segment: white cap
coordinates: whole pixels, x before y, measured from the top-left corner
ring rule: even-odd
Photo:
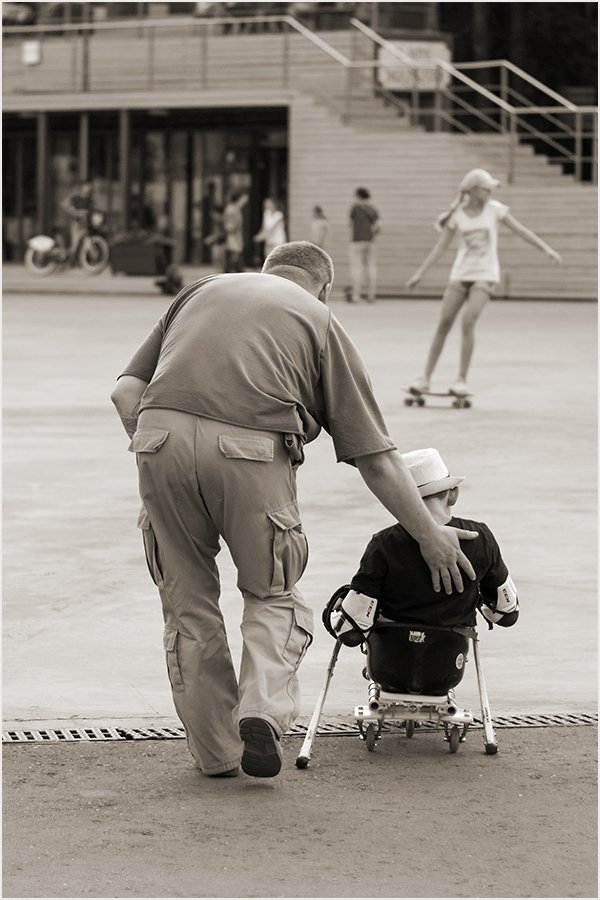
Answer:
[[[463,178],[459,186],[460,191],[468,191],[475,187],[480,186],[490,190],[494,189],[500,185],[500,181],[496,179],[488,172],[484,169],[480,168],[474,168],[467,173]]]

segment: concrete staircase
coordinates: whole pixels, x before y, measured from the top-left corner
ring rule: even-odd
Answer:
[[[348,283],[347,248],[349,235],[348,212],[356,186],[366,186],[381,214],[382,232],[378,240],[379,294],[396,296],[407,293],[404,284],[438,238],[432,222],[448,206],[465,171],[482,165],[504,182],[496,197],[509,205],[514,216],[545,239],[563,256],[563,266],[555,266],[543,253],[503,228],[500,239],[502,275],[499,297],[516,298],[588,299],[597,297],[597,189],[593,186],[579,183],[525,145],[518,148],[514,183],[507,185],[507,137],[481,134],[466,136],[444,133],[428,133],[412,127],[378,128],[377,119],[343,122],[341,110],[320,92],[318,99],[306,93],[296,94],[291,102],[289,119],[290,235],[293,240],[307,238],[311,207],[317,203],[323,207],[332,227],[329,249],[336,265],[337,289]],[[438,265],[432,268],[414,294],[438,297],[444,288],[452,260],[452,247]],[[389,120],[393,113],[381,106]],[[372,105],[381,102],[371,97]]]

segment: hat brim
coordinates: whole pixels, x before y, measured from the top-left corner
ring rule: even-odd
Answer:
[[[449,490],[457,486],[466,479],[464,476],[449,476],[442,479],[439,479],[418,487],[419,492],[422,498]]]

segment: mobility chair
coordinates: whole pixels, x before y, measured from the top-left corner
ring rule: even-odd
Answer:
[[[465,740],[469,726],[476,722],[472,712],[457,705],[454,689],[462,681],[468,657],[469,645],[473,648],[481,710],[485,753],[492,756],[498,751],[479,652],[477,627],[450,626],[444,627],[379,620],[361,643],[367,661],[362,673],[368,682],[368,702],[355,707],[354,714],[360,736],[369,751],[374,751],[385,723],[392,722],[402,725],[408,738],[412,738],[417,727],[426,722],[442,727],[451,753],[456,753],[461,742]],[[329,615],[334,605],[345,597],[351,587],[345,585],[336,591],[326,606],[323,615],[323,622],[336,641],[324,684],[296,764],[300,769],[307,766],[324,701],[341,645],[329,623]]]

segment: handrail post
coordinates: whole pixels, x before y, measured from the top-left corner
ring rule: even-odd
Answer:
[[[201,47],[202,59],[201,80],[202,88],[206,89],[208,86],[208,36],[207,34],[209,25],[204,23],[200,25],[201,31]]]
[[[89,32],[85,30],[81,34],[82,44],[82,81],[81,90],[86,93],[89,92],[90,83],[89,72]]]
[[[434,110],[433,121],[433,129],[437,134],[441,129],[441,91],[440,86],[442,75],[442,71],[440,67],[436,65],[435,72]]]
[[[148,32],[148,50],[147,73],[147,87],[150,91],[154,85],[154,66],[155,44],[155,29],[149,27]]]
[[[578,110],[575,114],[575,132],[574,163],[575,167],[574,171],[575,177],[578,181],[582,181],[582,157],[583,153],[582,148],[582,114]]]
[[[507,103],[508,101],[508,69],[501,63],[500,70],[500,92],[501,100]],[[503,106],[500,110],[501,122],[501,128],[503,133],[506,133],[507,129],[507,114]]]
[[[412,91],[412,107],[413,111],[412,116],[413,125],[418,125],[420,118],[420,103],[418,85],[419,76],[417,66],[413,66],[411,69]]]
[[[510,130],[509,149],[508,160],[507,183],[511,185],[514,181],[515,173],[515,153],[517,142],[517,114],[514,110],[510,115]]]
[[[284,23],[282,34],[283,45],[282,50],[282,62],[283,70],[282,77],[284,88],[289,88],[290,61],[289,63],[289,32],[287,23]]]
[[[353,84],[352,83],[352,74],[353,70],[351,65],[346,67],[346,87],[345,110],[346,123],[350,121],[352,105],[351,98]]]
[[[592,112],[592,145],[591,150],[592,168],[591,177],[593,185],[598,183],[598,163],[597,159],[598,139],[598,113],[598,111]]]

